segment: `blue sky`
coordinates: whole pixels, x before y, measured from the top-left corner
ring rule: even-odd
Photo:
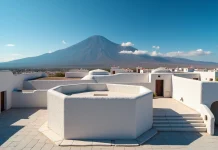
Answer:
[[[100,35],[104,36],[110,40],[119,44],[129,42],[127,45],[134,44],[134,47],[151,55],[167,56],[174,57],[183,57],[197,60],[218,62],[218,1],[214,0],[136,0],[0,0],[0,62],[26,57],[28,57],[50,52],[70,46],[92,35]]]

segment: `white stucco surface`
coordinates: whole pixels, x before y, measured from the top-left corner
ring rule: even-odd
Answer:
[[[46,74],[41,72],[34,73],[30,73],[17,75],[12,75],[14,74],[10,71],[0,71],[0,92],[4,91],[5,93],[6,91],[5,104],[5,109],[10,109],[12,105],[12,100],[13,102],[12,91],[15,89],[23,89],[23,81],[29,80],[32,79],[46,76]]]
[[[218,72],[197,72],[200,74],[201,80],[202,81],[210,81],[211,80],[216,81],[216,80],[218,73]]]
[[[174,76],[176,76],[189,79],[197,78],[200,79],[200,74],[198,73],[174,73]]]
[[[66,139],[134,139],[144,132],[152,127],[153,118],[152,99],[153,99],[151,91],[141,86],[120,85],[114,84],[79,84],[75,85],[61,86],[52,89],[48,91],[48,100],[49,122],[49,126],[53,131],[62,136]],[[108,93],[108,96],[93,96],[94,93]],[[81,92],[86,92],[84,94]]]
[[[65,72],[65,77],[68,78],[82,78],[88,74],[88,71],[79,71],[77,72]]]
[[[210,108],[213,102],[214,103],[216,101],[218,101],[218,82],[202,82],[202,103],[206,105]]]
[[[85,83],[95,83],[95,81],[93,80],[33,80],[29,81],[24,81],[24,89],[27,90],[44,90],[48,89],[47,90],[54,87],[62,85],[72,84]]]
[[[101,83],[139,83],[148,82],[148,80],[149,74],[144,73],[146,74],[131,73],[127,73],[123,74],[122,73],[118,74],[105,76],[94,76],[93,78],[96,82]]]
[[[200,111],[201,97],[201,93],[202,89],[201,86],[201,82],[196,80],[183,78],[181,77],[176,76],[172,76],[172,81],[173,93],[172,97],[177,100],[183,103],[193,109],[198,111],[198,112]]]
[[[12,94],[12,99],[13,99],[12,103],[12,107],[15,108],[32,108],[39,107],[37,108],[43,107],[47,107],[47,90],[35,90],[33,91],[24,91],[26,92],[18,91],[13,91]]]
[[[215,122],[215,118],[213,114],[208,107],[209,106],[207,106],[203,104],[200,105],[200,111],[202,119],[203,117],[204,122],[206,125],[207,129],[207,133],[211,134],[209,135],[214,135],[214,128]]]

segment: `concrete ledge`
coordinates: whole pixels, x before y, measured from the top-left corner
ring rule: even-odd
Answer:
[[[147,141],[153,137],[158,133],[156,129],[154,128],[151,129],[144,133],[136,139],[140,145],[145,143]]]
[[[60,136],[48,128],[48,122],[45,122],[39,129],[39,131],[43,134],[56,145],[59,146],[127,146],[125,147],[132,146],[138,146],[144,143],[151,138],[157,134],[157,130],[154,128],[153,128],[148,131],[144,133],[136,139],[128,140],[129,139],[119,140],[65,140]]]

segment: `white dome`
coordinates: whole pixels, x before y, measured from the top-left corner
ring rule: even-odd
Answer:
[[[99,69],[97,69],[95,70],[89,71],[89,75],[108,75],[111,74],[107,71]]]
[[[170,73],[172,72],[168,69],[163,67],[162,67],[152,70],[151,74],[152,73]]]

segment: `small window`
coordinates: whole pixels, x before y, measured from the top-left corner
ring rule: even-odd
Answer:
[[[160,75],[158,75],[158,78],[160,78]]]
[[[194,80],[198,80],[198,78],[193,78]]]
[[[213,81],[213,78],[210,78],[210,81]]]

